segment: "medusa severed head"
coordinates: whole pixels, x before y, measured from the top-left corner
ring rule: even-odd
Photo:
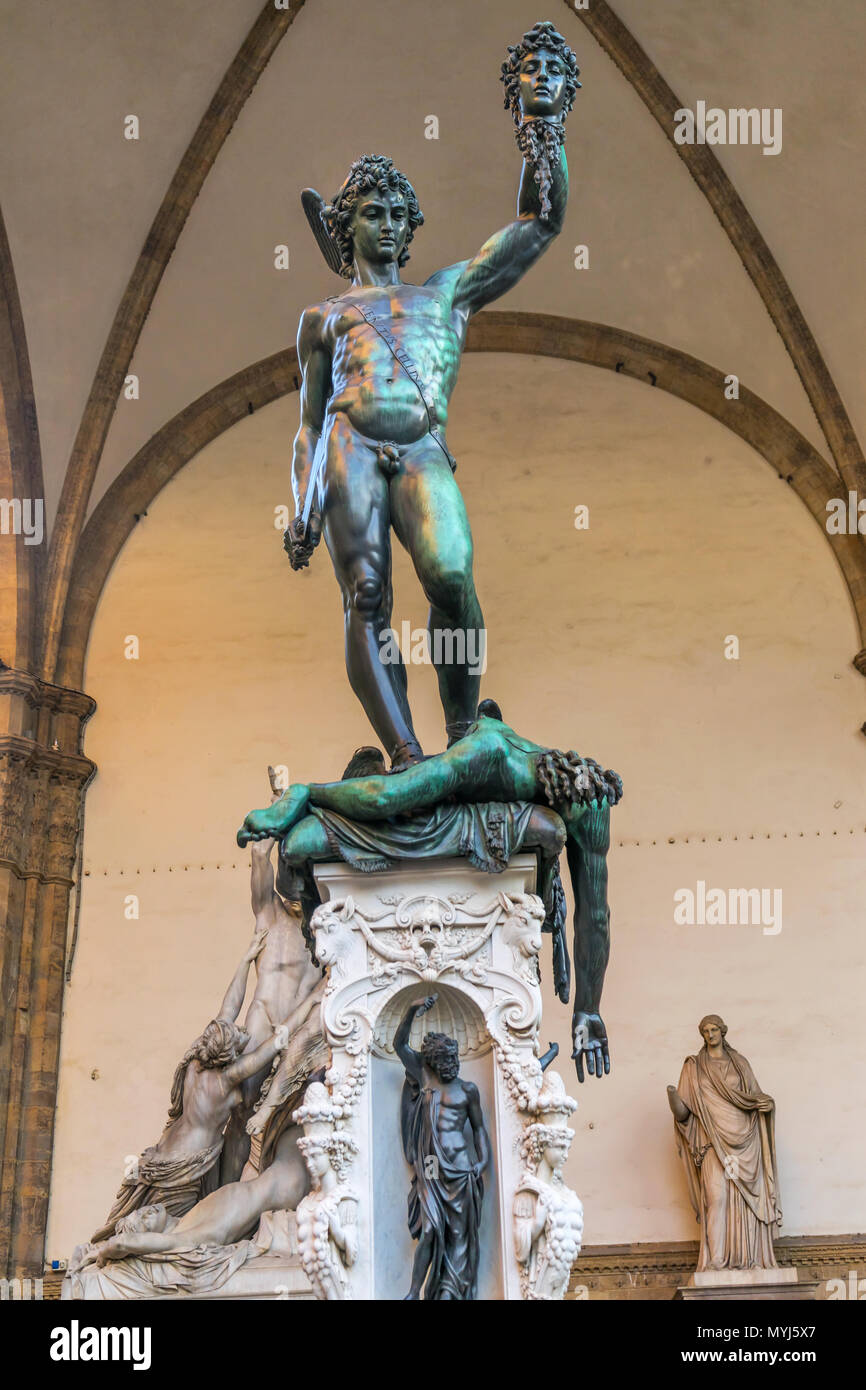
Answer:
[[[456,1040],[441,1032],[429,1032],[422,1038],[421,1055],[424,1062],[443,1082],[453,1081],[459,1073],[459,1053],[458,1044]]]
[[[332,203],[323,209],[322,217],[339,251],[341,259],[340,274],[350,280],[353,275],[354,248],[357,212],[372,211],[372,194],[378,194],[391,211],[391,227],[374,226],[372,215],[366,220],[361,232],[365,240],[365,251],[378,249],[385,260],[396,259],[399,266],[404,266],[409,258],[408,247],[416,230],[424,221],[414,189],[405,176],[394,168],[392,159],[379,155],[364,155],[353,163],[346,179]]]
[[[502,65],[501,80],[505,86],[505,107],[511,111],[514,122],[519,126],[525,116],[563,119],[571,111],[579,86],[579,69],[574,52],[550,21],[537,22],[517,44],[508,48],[508,58]]]

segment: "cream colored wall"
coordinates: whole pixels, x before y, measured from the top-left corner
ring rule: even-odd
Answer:
[[[588,1243],[689,1238],[695,1231],[675,1157],[664,1088],[698,1044],[697,1019],[716,1010],[778,1104],[779,1160],[787,1233],[839,1233],[866,1228],[862,1113],[854,1103],[862,1062],[864,790],[862,680],[849,666],[858,642],[843,582],[813,520],[765,462],[714,421],[657,390],[592,368],[533,358],[470,356],[463,365],[450,435],[475,532],[477,580],[490,636],[485,693],[500,700],[507,720],[538,741],[587,751],[623,773],[627,795],[615,814],[611,857],[613,949],[602,1008],[612,1039],[612,1076],[582,1087],[570,1170],[586,1206]],[[296,780],[334,778],[369,731],[344,678],[339,597],[324,547],[307,574],[291,574],[273,524],[273,507],[288,500],[288,462],[298,403],[292,397],[249,418],[204,450],[152,504],[111,574],[93,628],[85,688],[98,700],[85,748],[100,768],[87,800],[86,871],[78,948],[66,1006],[48,1257],[64,1256],[105,1217],[126,1156],[157,1140],[165,1114],[171,1074],[180,1054],[213,1013],[251,932],[247,863],[233,836],[245,810],[266,800],[265,766],[285,762]],[[774,937],[755,927],[684,927],[673,924],[673,892],[703,879],[712,886],[782,888],[785,923]],[[409,673],[419,732],[430,750],[442,746],[432,674]],[[420,626],[426,614],[404,554],[396,557],[397,616]],[[568,1012],[549,997],[544,1030],[568,1050]],[[723,659],[726,635],[740,636],[740,661]],[[589,504],[590,530],[574,530],[574,507]],[[140,660],[124,660],[124,638],[139,636]],[[124,919],[126,894],[139,895],[140,919]]]
[[[352,159],[370,149],[390,153],[414,181],[428,218],[411,260],[413,277],[467,256],[513,213],[519,164],[498,78],[505,49],[539,17],[535,0],[498,0],[468,8],[465,0],[307,1],[277,49],[224,146],[191,212],[144,328],[130,369],[140,377],[140,400],[117,402],[91,505],[158,426],[223,377],[286,345],[301,309],[316,295],[333,291],[300,209],[298,190],[309,183],[332,196]],[[75,433],[118,303],[170,180],[218,84],[262,6],[261,0],[67,0],[50,8],[0,0],[0,189],[25,320],[38,410],[49,519],[53,517]],[[786,275],[862,436],[864,424],[860,370],[863,353],[863,181],[855,176],[866,123],[861,55],[866,37],[866,9],[854,0],[815,0],[653,0],[620,0],[614,7],[685,104],[783,108],[783,151],[768,159],[755,147],[714,147]],[[567,129],[573,193],[562,239],[507,304],[604,322],[664,341],[738,375],[820,446],[820,436],[794,368],[737,257],[701,194],[638,96],[574,14],[558,3],[548,13],[577,52],[583,86]],[[291,271],[273,270],[273,247],[290,246]],[[590,271],[573,271],[573,247],[590,246]],[[123,139],[123,119],[139,116],[140,140]],[[432,113],[440,120],[439,140],[426,139],[425,120]]]

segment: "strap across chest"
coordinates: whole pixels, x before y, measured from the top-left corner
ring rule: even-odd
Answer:
[[[356,310],[366,322],[385,343],[392,355],[416,387],[424,405],[428,421],[428,431],[445,454],[452,472],[456,470],[456,461],[448,449],[435,417],[435,399],[430,388],[421,375],[415,362],[390,329],[384,317],[379,316],[355,301],[343,301]]]

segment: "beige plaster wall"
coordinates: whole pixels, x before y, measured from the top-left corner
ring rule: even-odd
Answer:
[[[528,358],[473,356],[465,361],[449,436],[475,531],[477,580],[490,635],[485,693],[500,700],[507,720],[537,740],[588,751],[625,777],[611,854],[613,949],[603,1007],[614,1050],[611,1077],[582,1087],[570,1173],[586,1205],[588,1243],[688,1239],[694,1232],[663,1089],[698,1044],[697,1020],[716,1010],[778,1104],[778,1146],[786,1233],[833,1233],[864,1229],[863,1121],[854,1099],[862,1067],[864,775],[862,680],[849,666],[858,642],[843,582],[815,523],[766,463],[715,421],[654,389],[592,368]],[[336,777],[369,730],[344,678],[339,596],[324,548],[306,575],[290,573],[272,511],[288,499],[288,464],[298,402],[289,398],[246,420],[201,453],[149,508],[111,574],[94,625],[85,688],[99,701],[85,747],[100,769],[87,800],[86,871],[78,948],[66,1008],[48,1257],[66,1255],[106,1215],[126,1156],[157,1140],[165,1116],[171,1072],[183,1050],[214,1012],[251,932],[247,858],[235,848],[234,832],[246,809],[266,801],[265,765],[286,762],[294,779]],[[783,928],[675,926],[672,894],[701,879],[711,886],[782,888]],[[409,673],[419,732],[430,750],[442,745],[433,674],[423,668]],[[425,609],[405,555],[396,557],[396,618],[422,624]],[[544,1029],[568,1051],[568,1012],[549,997]],[[590,530],[574,529],[575,505],[590,506]],[[723,659],[728,634],[740,637],[740,660]],[[124,917],[127,894],[139,896],[139,920]],[[140,659],[123,658],[127,636],[139,637]]]

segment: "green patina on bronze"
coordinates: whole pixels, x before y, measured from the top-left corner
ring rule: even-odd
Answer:
[[[478,703],[481,665],[473,656],[484,636],[483,618],[473,579],[473,545],[469,522],[445,437],[448,411],[471,315],[512,288],[550,245],[562,227],[569,187],[562,126],[578,85],[575,57],[551,24],[536,25],[510,52],[502,74],[524,161],[515,220],[489,238],[475,256],[436,272],[421,285],[402,282],[400,271],[409,259],[409,244],[424,219],[413,187],[385,156],[366,155],[356,161],[330,205],[308,188],[301,199],[329,267],[351,281],[350,288],[303,311],[297,343],[302,374],[300,428],[294,442],[292,478],[297,513],[284,539],[294,569],[304,568],[323,534],[343,594],[348,679],[395,767],[411,764],[423,755],[412,723],[403,658],[382,659],[391,621],[391,529],[409,553],[430,605],[429,629],[448,738],[460,738],[474,718]]]
[[[501,75],[523,162],[516,219],[489,239],[475,257],[434,273],[421,286],[403,282],[400,274],[424,217],[410,181],[381,154],[357,159],[330,205],[308,188],[301,201],[326,262],[350,287],[304,310],[297,338],[302,375],[300,427],[294,442],[292,477],[297,512],[283,539],[294,570],[304,568],[323,535],[343,594],[348,678],[391,760],[392,768],[357,777],[351,767],[341,782],[293,786],[269,808],[248,814],[237,842],[280,838],[282,873],[312,908],[312,864],[339,856],[362,872],[380,871],[401,862],[461,854],[482,870],[499,873],[519,848],[535,849],[539,856],[539,887],[554,940],[554,980],[560,999],[569,999],[570,973],[557,859],[565,846],[575,900],[573,1049],[579,1079],[609,1071],[608,1043],[599,1008],[610,943],[606,861],[610,810],[623,793],[619,777],[590,760],[534,744],[503,723],[493,702],[478,707],[484,622],[473,582],[473,539],[444,431],[471,315],[513,287],[545,251],[562,228],[569,190],[563,126],[579,86],[575,55],[551,23],[541,21],[510,48]],[[448,739],[448,750],[425,760],[412,724],[405,666],[391,634],[391,529],[409,553],[430,605],[429,630]]]
[[[379,774],[323,784],[293,784],[273,806],[250,812],[237,835],[239,845],[270,837],[282,839],[284,856],[298,865],[315,858],[333,858],[333,850],[315,808],[365,825],[375,846],[375,825],[385,826],[377,847],[384,858],[388,857],[387,823],[397,816],[410,816],[453,801],[459,804],[523,803],[555,812],[565,831],[567,860],[575,899],[574,932],[575,999],[572,1032],[579,1079],[583,1079],[584,1057],[591,1075],[610,1070],[606,1031],[599,1012],[602,986],[609,953],[609,910],[607,902],[607,863],[610,809],[623,795],[618,775],[575,753],[549,749],[522,737],[501,720],[482,715],[472,723],[466,735],[445,751],[394,774]],[[543,855],[549,873],[553,872],[561,845],[551,824],[551,838]],[[427,857],[436,857],[435,841],[427,845]],[[558,992],[563,993],[560,967],[556,967]],[[543,897],[548,885],[541,883]]]

